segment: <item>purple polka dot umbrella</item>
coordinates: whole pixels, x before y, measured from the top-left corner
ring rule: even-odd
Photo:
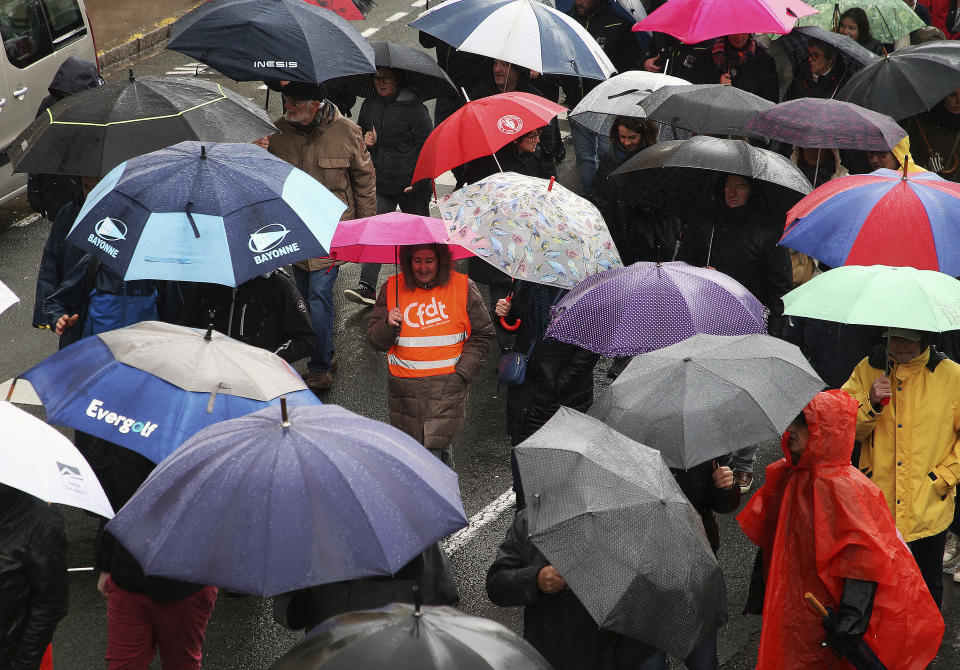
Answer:
[[[734,279],[720,272],[679,262],[658,263],[639,262],[627,267],[612,269],[589,277],[568,293],[551,311],[552,319],[545,335],[608,356],[632,356],[667,347],[699,333],[719,335],[741,335],[766,332],[768,311],[750,292]]]

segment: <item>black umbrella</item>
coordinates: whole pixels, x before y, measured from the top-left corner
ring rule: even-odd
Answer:
[[[189,55],[237,81],[278,80],[318,83],[341,76],[375,72],[373,48],[348,22],[333,11],[298,0],[225,0],[218,2],[206,2],[177,20],[171,28],[171,38],[167,48]]]
[[[898,120],[928,110],[953,90],[960,88],[960,42],[937,41],[906,47],[884,57],[855,74],[835,97],[888,115]]]
[[[98,177],[127,159],[187,140],[210,142],[247,142],[278,132],[265,113],[244,97],[217,83],[194,78],[158,77],[135,78],[131,69],[128,78],[78,93],[57,102],[37,118],[13,141],[8,151],[15,172],[76,175]]]
[[[403,72],[404,84],[416,90],[422,100],[428,100],[432,98],[457,95],[457,90],[454,84],[434,60],[424,51],[387,42],[372,42],[375,55],[375,65],[379,67],[388,67]],[[329,88],[342,90],[360,97],[371,97],[375,92],[371,75],[353,75],[326,81]]]
[[[438,670],[452,668],[460,670],[508,670],[514,668],[529,670],[549,670],[550,665],[531,645],[502,625],[484,618],[469,616],[451,607],[417,606],[394,603],[379,609],[351,612],[331,617],[271,666],[271,670],[392,670],[397,669]]]
[[[741,140],[727,140],[701,135],[689,139],[662,142],[643,150],[627,161],[611,175],[626,179],[632,172],[643,171],[636,178],[632,193],[650,206],[676,210],[678,206],[691,207],[715,204],[715,199],[721,192],[721,182],[725,174],[736,174],[755,180],[755,193],[751,198],[762,197],[772,216],[783,214],[813,188],[798,168],[785,157],[774,152],[753,147]]]
[[[702,84],[700,85],[664,86],[652,92],[639,103],[649,118],[698,133],[732,135],[742,134],[742,127],[756,112],[768,109],[775,104],[761,97],[733,86],[717,84]]]
[[[880,57],[867,49],[845,34],[832,32],[817,26],[797,26],[788,34],[771,41],[768,48],[772,51],[780,49],[794,67],[806,61],[808,57],[807,48],[811,40],[817,40],[829,44],[838,50],[844,62],[848,77],[865,66],[877,61]]]

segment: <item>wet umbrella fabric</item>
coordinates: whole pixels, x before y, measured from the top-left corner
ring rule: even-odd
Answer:
[[[732,86],[717,84],[701,84],[682,86],[664,86],[651,93],[640,104],[647,117],[677,127],[704,134],[740,135],[745,124],[755,113],[773,108],[774,103],[754,94]]]
[[[69,505],[81,508],[107,518],[113,517],[113,510],[93,470],[73,444],[57,430],[29,414],[4,401],[0,405],[0,423],[3,427],[3,440],[0,449],[0,482],[48,502]]]
[[[452,667],[461,670],[547,670],[551,667],[531,645],[501,624],[484,618],[469,616],[452,607],[422,606],[418,608],[407,604],[394,603],[375,610],[350,612],[332,617],[318,627],[271,666],[270,670],[389,670],[405,668],[421,670],[445,670]]]
[[[939,41],[904,47],[857,72],[837,93],[836,99],[851,102],[887,115],[898,120],[929,110],[948,94],[960,87],[960,43]]]
[[[597,133],[607,135],[616,116],[643,118],[647,116],[640,104],[647,96],[663,86],[677,86],[690,85],[685,80],[665,74],[642,71],[629,71],[617,75],[601,83],[587,93],[570,113],[569,118]]]
[[[205,331],[157,322],[143,323],[85,338],[43,360],[20,376],[30,382],[45,406],[49,423],[73,427],[137,452],[156,463],[163,460],[195,432],[212,423],[240,416],[279,402],[279,395],[286,395],[291,404],[321,404],[290,365],[272,353],[242,343],[214,331],[207,341]]]
[[[167,48],[195,58],[236,81],[283,80],[316,84],[336,77],[375,72],[373,49],[354,27],[335,12],[300,0],[225,0],[203,3],[176,21],[171,27],[171,36]]]
[[[810,5],[819,12],[804,16],[797,21],[798,26],[818,26],[826,30],[833,30],[839,15],[851,8],[857,7],[864,10],[869,21],[870,31],[874,38],[885,44],[891,44],[915,30],[925,25],[913,9],[901,0],[811,0]]]
[[[325,256],[345,205],[314,178],[253,144],[208,144],[185,142],[129,160],[113,169],[88,196],[66,240],[93,255],[124,278],[206,282],[233,286],[283,265],[313,257]]]
[[[783,296],[785,315],[800,316],[842,323],[904,328],[934,332],[941,332],[960,329],[960,283],[950,275],[940,272],[903,267],[876,265],[866,267],[851,265],[832,269],[816,277]]]
[[[842,149],[854,149],[868,151],[890,151],[902,139],[907,136],[907,132],[890,117],[854,104],[837,100],[807,97],[783,102],[753,115],[743,128],[746,136],[766,138],[805,148]]]
[[[780,436],[806,405],[825,386],[797,346],[765,334],[730,336],[699,334],[677,344],[636,357],[591,408],[589,413],[624,435],[658,450],[669,467],[687,469],[726,453]]]
[[[425,12],[409,25],[463,51],[501,60],[545,74],[565,75],[604,80],[617,71],[594,37],[578,22],[549,5],[532,0],[447,0],[441,4]]]
[[[386,67],[400,71],[403,77],[403,85],[412,88],[423,101],[439,97],[460,95],[458,91],[447,75],[427,53],[421,50],[388,42],[371,42],[375,55],[375,66]],[[330,88],[346,91],[354,95],[366,98],[376,94],[371,75],[354,75],[327,81],[326,85]]]
[[[447,244],[449,235],[442,220],[395,211],[368,217],[340,222],[333,238],[330,255],[332,259],[358,263],[397,263],[399,246],[423,244]],[[450,244],[449,248],[453,260],[471,257],[473,253],[458,244]]]
[[[546,332],[547,336],[608,356],[631,356],[667,347],[699,333],[718,335],[742,335],[767,332],[767,310],[749,291],[731,277],[712,269],[695,267],[682,262],[657,263],[639,262],[630,266],[607,271],[588,278],[568,293],[551,311],[551,322]]]
[[[182,141],[227,142],[249,142],[278,131],[264,112],[245,98],[220,84],[195,78],[161,77],[134,78],[131,71],[130,77],[66,97],[49,108],[20,133],[8,149],[15,171],[21,172],[101,177],[123,161]]]
[[[274,407],[209,426],[189,439],[180,449],[157,467],[107,528],[134,556],[148,574],[213,585],[266,597],[321,584],[395,573],[426,548],[466,524],[456,474],[421,445],[400,430],[333,405],[290,408],[288,422],[282,421],[280,408]],[[198,542],[196,538],[213,538],[217,541]]]
[[[784,34],[789,32],[800,17],[816,13],[815,9],[799,0],[671,0],[654,11],[645,19],[634,25],[634,32],[645,31],[665,32],[676,37],[685,43],[692,44],[709,39],[737,33],[767,33]]]
[[[772,51],[781,50],[794,68],[807,61],[809,56],[807,48],[812,40],[824,42],[836,48],[840,53],[844,63],[847,76],[867,65],[876,61],[881,57],[867,49],[845,34],[832,32],[817,26],[797,26],[788,34],[777,38],[771,41],[768,49]]]
[[[902,172],[881,169],[869,174],[848,176],[828,182],[812,192],[788,212],[786,231],[780,241],[781,245],[803,252],[833,267],[845,265],[878,265],[907,266],[922,270],[936,270],[952,276],[960,276],[960,232],[956,224],[960,214],[960,184],[948,181],[931,172],[912,173],[904,180]]]
[[[623,436],[597,420],[563,406],[541,429],[514,449],[527,498],[530,539],[557,570],[600,627],[637,639],[682,659],[707,634],[722,625],[727,619],[726,591],[722,574],[707,540],[699,516],[677,484],[658,452]]]

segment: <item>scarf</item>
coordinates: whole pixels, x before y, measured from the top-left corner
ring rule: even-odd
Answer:
[[[711,55],[714,63],[722,72],[728,72],[731,65],[735,66],[743,63],[750,59],[754,56],[756,48],[756,41],[751,36],[744,45],[738,49],[733,47],[728,41],[726,37],[722,37],[715,40],[711,50]]]

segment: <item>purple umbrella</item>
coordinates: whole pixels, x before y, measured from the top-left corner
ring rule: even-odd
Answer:
[[[552,310],[552,320],[546,332],[547,336],[608,356],[632,356],[666,347],[699,333],[719,335],[741,335],[766,332],[767,309],[745,288],[731,277],[715,270],[691,266],[683,262],[654,263],[638,262],[628,267],[609,270],[587,278],[565,296]]]
[[[902,139],[907,136],[907,132],[891,117],[850,103],[834,99],[824,99],[807,97],[784,102],[754,114],[743,127],[744,133],[751,137],[767,138],[806,148],[849,149],[876,151],[889,151]]]
[[[267,597],[305,587],[375,575],[392,575],[429,546],[466,524],[456,474],[405,433],[386,424],[360,416],[335,405],[292,407],[288,418],[275,407],[209,426],[195,435],[158,466],[107,527],[141,564],[147,574],[212,585]]]

